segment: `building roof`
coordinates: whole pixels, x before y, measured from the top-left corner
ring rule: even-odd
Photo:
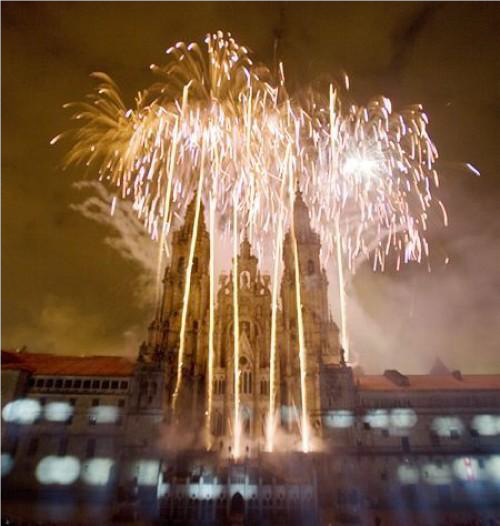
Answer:
[[[434,374],[430,375],[404,375],[408,380],[407,385],[397,384],[385,375],[361,375],[357,377],[357,380],[360,390],[371,391],[399,391],[403,392],[422,391],[449,391],[454,390],[458,391],[469,390],[500,390],[500,374],[468,375],[464,374],[459,377],[453,374],[445,374],[441,375]]]
[[[82,376],[128,376],[132,374],[134,366],[134,362],[122,357],[116,356],[88,356],[80,357],[42,353],[19,352],[13,351],[2,351],[1,355],[2,361],[2,370],[26,370],[39,375]]]

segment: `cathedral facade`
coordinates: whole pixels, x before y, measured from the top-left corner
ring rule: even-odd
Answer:
[[[246,239],[241,242],[238,258],[239,350],[241,428],[245,447],[261,448],[264,444],[269,407],[271,328],[271,277],[260,272],[257,258],[252,254],[250,243]],[[299,259],[302,311],[306,357],[306,390],[309,417],[315,433],[320,433],[321,421],[320,371],[323,365],[339,364],[341,359],[337,326],[330,317],[328,301],[328,284],[325,271],[320,267],[320,237],[312,231],[307,208],[299,194],[295,207],[295,226]],[[176,418],[189,420],[191,426],[203,426],[203,417],[207,410],[208,388],[207,382],[209,321],[209,277],[208,272],[210,239],[201,218],[192,266],[181,385]],[[194,202],[188,207],[184,224],[174,235],[171,262],[165,273],[162,306],[159,314],[151,326],[148,343],[142,347],[141,354],[144,362],[154,361],[160,354],[165,361],[165,390],[167,401],[171,403],[176,384],[185,280],[194,220]],[[280,308],[277,313],[276,362],[276,406],[279,410],[278,423],[289,432],[298,433],[298,417],[301,406],[299,343],[294,264],[290,234],[286,235],[283,248],[284,267],[280,289]],[[233,276],[222,274],[219,280],[216,305],[214,340],[214,378],[212,387],[213,405],[211,433],[219,444],[229,437],[233,425],[234,407],[234,340]]]

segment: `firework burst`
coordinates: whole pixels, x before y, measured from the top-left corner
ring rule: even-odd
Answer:
[[[438,153],[427,131],[428,118],[419,105],[395,113],[388,98],[378,97],[362,107],[350,102],[348,78],[326,90],[309,89],[293,99],[286,91],[282,66],[275,76],[266,67],[253,64],[247,49],[237,44],[230,34],[208,34],[204,45],[179,43],[167,50],[170,61],[164,66],[150,66],[159,80],[136,96],[134,107],[127,109],[113,80],[101,73],[94,75],[100,83],[87,102],[70,105],[80,126],[70,133],[73,143],[66,157],[66,164],[83,164],[96,170],[99,178],[110,183],[120,197],[129,199],[151,236],[160,241],[157,282],[159,299],[164,254],[174,214],[181,215],[189,198],[196,196],[196,212],[185,284],[177,378],[173,401],[174,409],[182,378],[185,321],[190,290],[190,277],[201,203],[209,210],[211,240],[221,231],[233,237],[235,346],[234,358],[235,428],[235,451],[239,451],[238,358],[237,240],[247,237],[260,255],[265,241],[271,237],[275,262],[273,280],[278,281],[283,232],[290,228],[293,235],[293,207],[295,190],[300,189],[311,212],[312,225],[321,237],[323,264],[334,253],[339,271],[342,347],[347,348],[343,266],[353,273],[360,260],[373,256],[373,269],[384,269],[388,255],[394,252],[398,265],[430,256],[425,234],[432,205],[436,205],[446,221],[444,206],[432,197],[431,189],[440,183],[434,165]],[[215,244],[211,243],[210,284],[211,303],[208,368],[208,425],[211,415],[213,360],[214,289],[216,280],[213,263]],[[274,282],[272,298],[271,379],[269,434],[272,433],[275,396],[277,286]],[[303,329],[299,324],[299,353],[301,373],[303,450],[309,449],[305,379],[305,348]],[[300,280],[296,287],[298,318],[300,322]],[[299,277],[298,257],[295,257],[295,275]]]

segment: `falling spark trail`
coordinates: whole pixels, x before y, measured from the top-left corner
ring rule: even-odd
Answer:
[[[233,289],[233,324],[234,346],[234,440],[233,449],[234,457],[238,459],[240,452],[240,436],[241,432],[240,421],[240,398],[239,387],[240,383],[239,360],[239,320],[238,287],[238,203],[236,193],[233,197]]]
[[[270,363],[269,386],[269,409],[267,421],[267,442],[266,447],[269,452],[273,452],[275,425],[276,383],[276,343],[278,286],[280,265],[282,258],[282,253],[284,210],[284,193],[287,171],[283,169],[280,195],[280,208],[278,217],[277,234],[275,241],[274,253],[272,299],[271,337],[270,348]],[[287,167],[290,150],[288,147],[285,157],[284,166]]]
[[[191,240],[184,292],[182,309],[180,335],[178,358],[177,376],[172,401],[172,408],[175,415],[176,404],[182,381],[182,374],[185,346],[185,334],[188,310],[189,302],[191,280],[192,266],[196,246],[199,223],[199,219],[201,206],[201,198],[205,169],[204,165],[205,155],[205,136],[202,142],[200,172],[196,197],[196,205]]]
[[[297,240],[295,231],[294,208],[295,194],[293,180],[293,173],[291,167],[291,163],[289,163],[290,201],[290,230],[294,262],[295,285],[299,344],[299,359],[300,375],[301,397],[302,410],[301,419],[302,451],[306,453],[309,451],[309,436],[308,413],[306,378],[306,353],[302,312],[299,257],[298,252]]]
[[[168,164],[168,178],[164,204],[162,226],[158,249],[157,277],[156,278],[156,294],[157,300],[156,302],[158,311],[157,316],[159,320],[161,315],[162,277],[164,251],[166,250],[166,246],[168,230],[168,218],[170,211],[170,207],[172,184],[173,172],[176,153],[178,133],[178,121],[176,119],[173,136],[173,144],[172,149],[169,153]]]
[[[215,197],[211,192],[209,203],[209,224],[210,246],[209,275],[209,331],[208,354],[208,361],[207,365],[208,369],[207,394],[207,420],[206,425],[207,449],[211,448],[211,426],[213,398],[213,382],[214,356],[215,352],[214,347],[215,306],[215,212],[216,204]]]
[[[335,232],[336,254],[336,258],[338,278],[339,299],[340,307],[341,333],[340,331],[340,344],[345,353],[345,358],[346,362],[349,362],[349,347],[347,329],[347,320],[345,292],[345,285],[343,271],[343,266],[341,246],[340,223],[340,212],[337,212],[335,220]]]

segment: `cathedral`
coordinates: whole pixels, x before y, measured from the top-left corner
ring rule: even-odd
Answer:
[[[238,263],[240,404],[241,424],[245,448],[263,448],[269,409],[271,324],[271,276],[259,273],[258,259],[252,254],[250,243],[245,238],[240,245]],[[309,416],[315,433],[320,433],[321,421],[321,366],[339,364],[341,360],[337,327],[329,315],[327,274],[320,266],[320,237],[312,231],[307,208],[299,193],[294,209],[295,228],[299,255],[300,280],[306,355],[306,392]],[[207,404],[207,386],[209,319],[209,236],[201,218],[193,261],[181,386],[176,417],[202,429]],[[165,362],[165,390],[167,402],[171,402],[176,381],[185,277],[194,220],[194,200],[187,210],[184,225],[174,234],[171,264],[165,272],[163,297],[160,314],[151,325],[148,343],[141,348],[141,359],[146,363],[157,360],[160,355]],[[299,346],[294,266],[290,234],[286,235],[283,248],[284,269],[280,289],[280,304],[277,327],[276,407],[280,408],[279,424],[289,432],[299,433],[297,421],[301,406]],[[220,445],[230,433],[234,411],[234,382],[233,279],[231,275],[221,275],[217,292],[214,340],[215,344],[213,394],[213,409],[211,432]]]

